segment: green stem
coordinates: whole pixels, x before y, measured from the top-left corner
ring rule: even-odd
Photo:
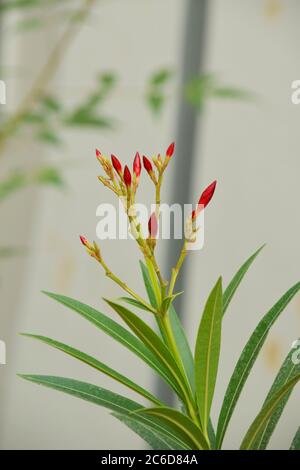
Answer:
[[[170,282],[168,296],[171,296],[173,293],[177,279],[180,270],[187,254],[187,242],[185,239],[182,250],[175,267],[172,270],[172,274]]]
[[[196,406],[194,400],[193,394],[185,372],[181,357],[179,353],[178,349],[171,325],[168,313],[161,316],[161,325],[163,329],[168,342],[169,347],[178,366],[181,372],[184,382],[182,385],[182,389],[184,394],[186,407],[191,418],[199,428],[200,422],[197,413]]]
[[[141,303],[146,307],[153,313],[156,314],[156,310],[141,297],[130,288],[128,287],[126,283],[121,280],[111,271],[101,257],[96,260],[100,263],[104,270],[107,277],[111,279],[125,291],[134,298]]]

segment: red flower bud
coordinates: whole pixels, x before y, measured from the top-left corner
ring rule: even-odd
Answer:
[[[135,158],[133,164],[133,171],[138,179],[141,173],[141,161],[139,153],[137,152],[135,156]]]
[[[123,175],[124,181],[126,186],[129,187],[131,186],[131,182],[132,180],[130,171],[127,165],[126,165],[124,169],[124,173]]]
[[[87,240],[84,236],[80,236],[81,243],[86,247],[89,245]]]
[[[101,157],[101,153],[97,148],[96,150],[96,156],[97,158]]]
[[[169,158],[171,158],[174,152],[175,148],[175,144],[174,142],[170,144],[166,152],[166,156]]]
[[[151,163],[149,159],[145,156],[143,156],[143,163],[145,170],[149,173],[153,171],[153,168]]]
[[[208,204],[212,198],[214,194],[217,182],[218,181],[214,181],[204,190],[200,197],[198,204],[199,206],[201,205],[205,208]]]
[[[112,164],[117,173],[120,175],[122,174],[122,166],[120,162],[116,156],[112,155],[111,154],[111,158]]]
[[[148,229],[150,238],[156,238],[158,231],[158,225],[157,218],[155,212],[150,216],[148,223]]]

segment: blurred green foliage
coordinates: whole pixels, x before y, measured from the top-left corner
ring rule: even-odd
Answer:
[[[167,86],[172,78],[173,74],[171,70],[166,68],[162,68],[151,75],[148,82],[147,87],[145,98],[148,105],[150,109],[155,115],[160,114],[166,101],[167,90]]]
[[[50,92],[46,92],[47,86],[41,89],[35,98],[21,115],[17,115],[17,125],[8,126],[8,133],[5,127],[8,121],[14,122],[15,115],[0,114],[0,143],[12,137],[18,137],[22,131],[30,130],[35,140],[45,145],[52,146],[60,146],[64,144],[65,131],[75,128],[82,132],[89,130],[116,130],[116,119],[108,114],[103,110],[107,100],[116,90],[118,82],[116,71],[103,73],[97,74],[94,86],[81,101],[71,107],[67,105],[62,97]],[[16,30],[23,33],[43,28],[50,23],[55,24],[64,21],[69,28],[74,26],[74,21],[79,22],[86,19],[90,8],[96,0],[53,0],[1,0],[0,5],[0,14],[5,15],[18,10],[23,13],[18,16]],[[208,100],[213,98],[237,100],[249,100],[253,95],[238,88],[222,85],[211,73],[194,78],[184,85],[183,90],[176,90],[175,94],[183,95],[187,102],[197,110],[201,111]],[[42,165],[33,171],[25,171],[23,164],[21,169],[14,170],[0,180],[0,203],[14,193],[32,184],[38,184],[51,185],[59,188],[63,187],[63,176],[60,169],[47,165]],[[154,117],[160,116],[172,95],[172,82],[176,73],[170,68],[161,66],[146,80],[144,95],[145,104]],[[13,249],[0,249],[0,257],[15,253]],[[51,65],[53,51],[49,50],[48,61]],[[3,149],[0,144],[0,156]],[[59,41],[55,47],[60,46]],[[55,67],[60,66],[59,61]]]
[[[56,146],[63,144],[63,132],[65,128],[75,127],[83,130],[87,128],[96,129],[113,129],[115,120],[110,116],[107,116],[101,108],[105,101],[113,90],[117,81],[116,76],[112,73],[105,73],[98,76],[94,88],[83,100],[71,109],[67,108],[62,99],[52,95],[46,95],[42,96],[34,108],[23,116],[23,126],[27,127],[29,126],[33,129],[35,138],[43,143]]]
[[[213,74],[204,74],[190,80],[185,86],[184,91],[184,95],[187,102],[200,111],[202,110],[205,105],[210,99],[214,98],[247,101],[254,99],[254,95],[248,91],[240,89],[236,87],[228,86],[219,83],[218,79]]]
[[[20,170],[14,170],[3,179],[0,182],[0,202],[2,202],[8,197],[17,191],[29,185],[34,184],[45,184],[54,186],[59,187],[63,187],[64,184],[62,176],[60,172],[56,167],[52,166],[42,166],[38,168],[31,172],[27,172]]]
[[[25,248],[16,247],[8,246],[0,247],[0,260],[7,258],[10,258],[15,256],[19,256],[25,253],[26,252]]]
[[[54,6],[58,4],[69,3],[70,3],[70,0],[2,0],[0,3],[0,12],[6,12],[17,9],[32,9],[37,7]]]

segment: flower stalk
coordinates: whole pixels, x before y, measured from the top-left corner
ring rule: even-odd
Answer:
[[[132,232],[147,264],[148,268],[154,272],[158,282],[157,308],[153,307],[113,273],[105,262],[96,243],[90,244],[85,237],[79,237],[90,255],[100,263],[106,275],[149,311],[154,314],[155,318],[180,371],[182,382],[180,386],[183,401],[186,407],[188,414],[198,427],[200,423],[194,395],[186,373],[170,321],[169,312],[170,305],[175,297],[174,292],[177,278],[187,254],[187,245],[188,241],[185,237],[182,250],[175,266],[172,270],[171,278],[169,283],[163,279],[155,254],[160,216],[161,192],[164,174],[174,153],[175,146],[173,142],[167,149],[163,159],[160,153],[152,158],[152,163],[147,157],[143,155],[143,165],[155,187],[155,211],[151,214],[148,224],[148,238],[144,237],[141,226],[134,207],[137,189],[139,185],[142,167],[140,155],[137,151],[133,163],[132,174],[126,164],[122,170],[122,164],[115,155],[111,155],[111,162],[97,149],[96,154],[97,158],[103,169],[106,176],[99,176],[99,181],[115,193],[123,202]],[[212,198],[215,188],[215,182],[201,194],[196,211],[191,216],[191,221],[193,225],[201,209],[206,206]]]
[[[105,275],[118,285],[131,296],[136,300],[142,304],[152,313],[156,313],[156,310],[147,302],[133,290],[127,286],[128,285],[115,275],[104,261],[99,248],[95,241],[91,245],[85,237],[80,236],[81,243],[85,246],[88,254],[97,261],[102,267],[104,269]]]

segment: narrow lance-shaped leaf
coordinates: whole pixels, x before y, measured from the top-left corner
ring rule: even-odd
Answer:
[[[230,282],[226,289],[225,290],[223,296],[223,313],[224,315],[236,291],[248,270],[260,252],[264,247],[266,245],[262,245],[253,255],[250,256],[237,272]]]
[[[156,273],[152,264],[150,260],[147,259],[146,261],[149,277],[150,275],[151,285],[153,289],[157,305],[160,305],[161,301],[161,293],[159,284]]]
[[[293,388],[300,379],[300,374],[291,379],[281,388],[275,393],[272,397],[262,408],[260,412],[255,419],[246,434],[242,442],[240,449],[243,450],[251,450],[253,447],[255,441],[260,433],[264,428],[267,422],[272,415],[275,409],[280,405],[281,401],[285,398],[287,394],[290,394]]]
[[[148,307],[141,302],[133,298],[129,297],[120,297],[119,300],[131,305],[142,310],[147,311],[153,313]]]
[[[168,384],[172,386],[172,381],[170,381],[168,373],[161,365],[156,358],[142,342],[135,336],[116,322],[102,313],[93,308],[74,299],[64,296],[48,292],[44,292],[45,294],[79,314],[84,318],[96,326],[132,352],[146,363],[160,375]]]
[[[299,427],[294,437],[291,445],[290,450],[300,450],[300,427]]]
[[[124,307],[107,299],[104,299],[116,312],[136,335],[155,356],[161,364],[168,372],[169,378],[172,383],[174,389],[181,399],[183,399],[183,377],[176,363],[168,349],[156,333],[142,320],[135,314]]]
[[[73,379],[63,377],[40,375],[26,375],[20,374],[20,376],[26,380],[60,391],[103,407],[123,416],[128,416],[143,424],[147,429],[151,429],[156,434],[157,432],[161,436],[165,436],[173,441],[175,445],[183,448],[188,448],[184,442],[175,435],[170,427],[164,426],[157,420],[150,417],[142,416],[138,414],[133,414],[135,411],[143,409],[142,405],[121,395],[115,393],[95,385]]]
[[[141,261],[139,262],[142,274],[145,287],[149,300],[150,303],[156,310],[158,306],[154,290],[148,269],[146,265]],[[168,341],[163,328],[162,325],[160,317],[156,314],[155,318],[162,338],[167,345]]]
[[[204,309],[197,336],[195,354],[195,376],[197,400],[202,427],[206,434],[207,431],[209,416],[214,393],[218,367],[221,341],[222,307],[222,280],[220,277],[210,294]]]
[[[300,361],[297,357],[297,351],[293,348],[292,348],[286,358],[276,377],[274,382],[270,390],[264,403],[264,405],[273,397],[275,393],[291,379],[296,375],[300,374]],[[287,394],[271,415],[264,428],[258,436],[253,446],[254,449],[262,450],[266,449],[272,435],[281,416],[288,401],[290,394]],[[300,339],[295,343],[300,345]]]
[[[195,392],[194,375],[194,362],[190,347],[180,320],[172,304],[169,306],[169,315],[170,321],[176,344],[177,344],[179,353],[181,357],[182,363],[190,384],[193,393]],[[157,307],[156,301],[147,267],[141,260],[140,262],[143,278],[145,286],[149,299],[151,305],[155,308]],[[156,315],[156,319],[162,338],[167,345],[168,341],[165,334],[159,317]],[[142,305],[138,305],[136,299],[126,298],[121,299],[130,304],[143,309]]]
[[[183,366],[189,381],[193,394],[195,391],[194,361],[193,356],[187,339],[180,319],[177,314],[175,309],[172,304],[169,310],[169,314],[170,322],[179,353],[182,361]]]
[[[150,276],[147,268],[145,264],[141,261],[140,262],[140,266],[146,291],[150,302],[153,307],[156,308],[157,308],[157,304],[153,287],[152,286]]]
[[[137,434],[154,450],[182,450],[189,449],[184,443],[180,444],[179,442],[172,438],[166,436],[160,433],[156,430],[154,431],[149,425],[139,421],[137,421],[135,417],[127,415],[116,413],[112,413],[112,417],[113,416],[125,425],[131,430]]]
[[[300,281],[287,291],[262,319],[252,334],[245,347],[237,363],[226,391],[219,417],[217,432],[217,447],[220,448],[222,444],[228,425],[240,395],[254,363],[264,343],[270,329],[279,316],[288,304],[300,289]]]
[[[132,381],[103,363],[91,356],[70,346],[47,337],[39,335],[23,334],[25,336],[38,340],[67,354],[92,367],[110,377],[115,380],[139,394],[153,403],[157,405],[163,405],[160,401],[149,392]]]
[[[178,411],[172,408],[164,407],[159,407],[157,408],[145,408],[139,413],[142,415],[148,415],[159,418],[159,419],[168,424],[173,428],[175,433],[176,432],[181,436],[183,440],[187,442],[190,447],[194,450],[208,450],[209,446],[202,432],[199,427],[195,425],[193,421],[185,415]]]
[[[211,419],[209,419],[207,432],[209,441],[210,442],[210,446],[212,450],[215,450],[216,448],[216,436],[214,426]]]

